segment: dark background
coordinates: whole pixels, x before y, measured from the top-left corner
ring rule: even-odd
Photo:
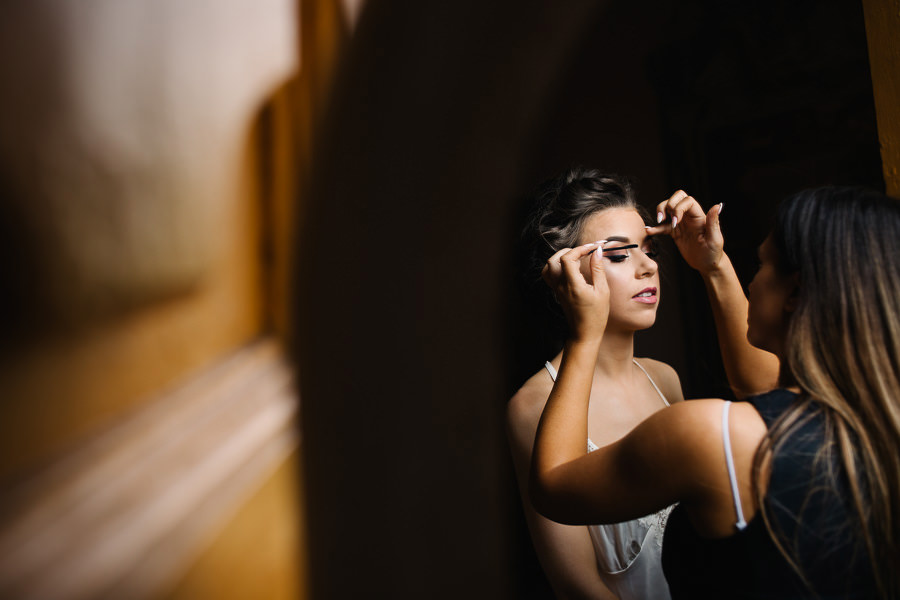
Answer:
[[[313,597],[545,598],[551,595],[530,546],[515,488],[503,427],[505,400],[550,356],[513,285],[514,247],[523,198],[541,181],[576,163],[636,177],[641,201],[651,208],[681,187],[707,206],[724,201],[722,222],[727,251],[744,283],[755,270],[755,249],[765,235],[777,200],[802,188],[837,182],[883,187],[861,4],[849,1],[752,2],[689,0],[532,3],[464,0],[449,3],[385,0],[368,4],[343,65],[317,151],[300,253],[301,288],[317,290],[297,301],[297,333]],[[638,335],[636,353],[668,362],[678,369],[686,397],[729,396],[702,282],[667,243],[661,265],[662,299],[657,326]]]

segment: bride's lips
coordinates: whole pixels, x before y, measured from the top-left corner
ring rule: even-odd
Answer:
[[[655,304],[657,301],[657,288],[653,287],[649,287],[642,290],[631,299],[642,303],[651,304]]]

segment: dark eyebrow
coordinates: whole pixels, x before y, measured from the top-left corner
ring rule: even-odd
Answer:
[[[626,236],[610,236],[606,237],[606,242],[617,242],[630,243],[631,239]],[[655,238],[655,236],[650,235],[646,235],[643,241],[646,242]]]
[[[606,238],[607,243],[608,242],[630,242],[630,238],[626,236],[610,236]]]

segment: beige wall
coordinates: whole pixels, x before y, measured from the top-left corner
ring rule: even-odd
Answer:
[[[41,318],[75,320],[104,315],[184,292],[201,284],[230,239],[223,235],[236,203],[242,157],[251,126],[265,98],[297,67],[296,13],[291,0],[162,2],[133,0],[78,3],[46,0],[35,2],[15,1],[0,24],[0,77],[7,91],[0,100],[0,166],[10,212],[17,218],[17,225],[34,236],[25,259],[37,270],[26,280],[37,285],[35,301],[47,309]]]

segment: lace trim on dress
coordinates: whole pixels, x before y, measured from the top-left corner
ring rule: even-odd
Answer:
[[[654,536],[657,546],[661,549],[663,546],[663,534],[670,514],[675,505],[670,506],[665,508],[656,513],[642,517],[639,517],[639,521],[650,528],[655,529],[659,531],[659,535]]]

